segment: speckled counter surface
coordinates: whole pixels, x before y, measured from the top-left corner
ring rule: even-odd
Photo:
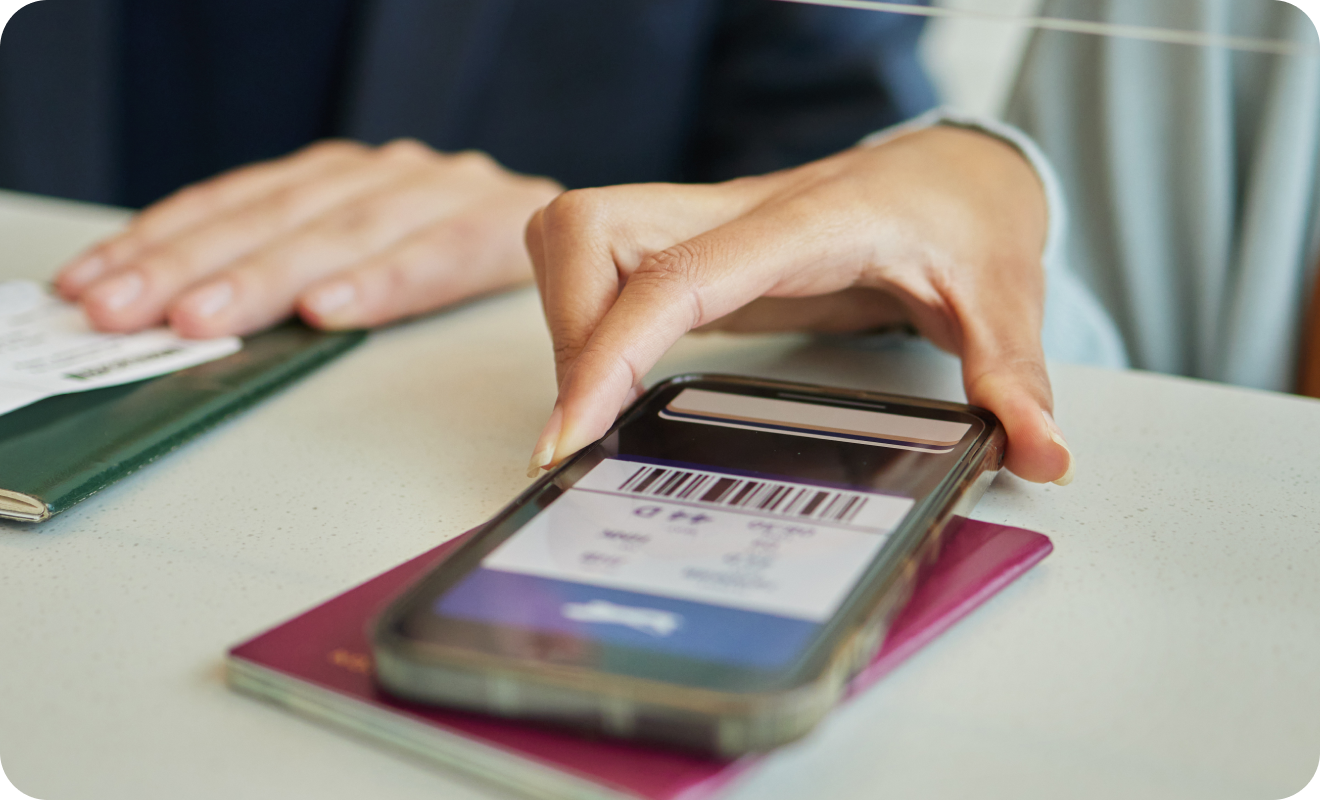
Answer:
[[[550,349],[534,294],[524,290],[383,331],[336,363],[47,524],[0,526],[0,762],[18,787],[38,798],[455,798],[496,796],[487,788],[408,762],[226,690],[221,659],[226,647],[479,523],[525,486],[524,464],[554,395]],[[1320,746],[1320,402],[1149,375],[1060,366],[1053,370],[1061,422],[1079,459],[1078,480],[1066,489],[1000,476],[976,516],[1047,532],[1058,548],[1047,561],[823,726],[735,787],[731,798],[1279,798],[1299,790],[1315,773]],[[694,337],[681,343],[656,371],[720,370],[961,399],[955,362],[921,345],[884,349],[832,346],[794,337]],[[61,259],[121,222],[116,212],[0,194],[0,277],[48,277]]]

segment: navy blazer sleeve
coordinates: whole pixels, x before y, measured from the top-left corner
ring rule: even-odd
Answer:
[[[762,0],[358,0],[362,11],[343,79],[340,111],[330,133],[376,143],[410,135],[442,150],[481,149],[515,171],[552,176],[571,188],[648,181],[708,181],[790,167],[843,149],[868,133],[919,113],[935,103],[917,56],[920,18]],[[121,142],[123,90],[118,74],[122,55],[118,0],[46,0],[23,9],[6,28],[0,50],[0,186],[101,202],[122,202],[125,142]],[[262,91],[259,85],[230,87],[237,91]]]
[[[686,180],[710,181],[766,172],[814,160],[846,148],[869,133],[923,113],[936,104],[936,95],[919,62],[917,47],[924,18],[763,0],[735,0],[727,3],[710,53],[681,177]]]
[[[432,5],[380,0],[363,36],[364,61],[357,68],[344,133],[373,143],[404,135],[420,138],[443,150],[479,148],[516,171],[552,176],[571,188],[653,181],[710,181],[793,166],[843,149],[869,133],[929,109],[936,99],[917,57],[920,17],[805,5],[777,0],[461,0]]]

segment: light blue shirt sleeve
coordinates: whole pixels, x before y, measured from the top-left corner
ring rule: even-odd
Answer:
[[[1171,26],[1193,31],[1229,26],[1236,35],[1293,42],[1300,52],[1291,58],[1219,47],[1194,47],[1038,30],[1032,34],[1005,113],[1049,155],[1074,214],[1067,236],[1067,268],[1101,301],[1120,331],[1135,368],[1284,392],[1295,390],[1308,291],[1315,280],[1320,228],[1320,61],[1316,28],[1302,11],[1289,3],[1224,0],[1172,3],[1143,0],[1044,0],[1041,14],[1063,17],[1094,6],[1097,21]]]

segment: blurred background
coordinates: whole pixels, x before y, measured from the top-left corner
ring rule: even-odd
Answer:
[[[1044,340],[1052,357],[1110,367],[1132,367],[1271,390],[1320,395],[1320,317],[1315,278],[1320,256],[1320,57],[1315,28],[1300,10],[1281,0],[930,0],[936,9],[969,11],[963,19],[887,13],[758,0],[607,0],[416,3],[393,0],[44,0],[21,9],[6,29],[0,52],[0,187],[138,208],[232,166],[285,155],[315,140],[341,136],[376,145],[406,135],[441,151],[481,149],[512,172],[551,176],[567,188],[653,181],[707,182],[780,169],[820,158],[942,103],[968,114],[1004,120],[1029,135],[1052,164],[1069,218],[1066,252],[1052,272]],[[1084,309],[1114,331],[1104,357],[1081,346],[1052,348]],[[1110,27],[1116,36],[1026,27],[1029,17]]]
[[[1007,102],[1010,90],[1032,30],[1016,22],[994,22],[968,17],[964,18],[935,18],[928,24],[921,43],[922,60],[944,102],[974,113],[1000,116]],[[987,0],[986,7],[1005,16],[1028,17],[1041,12],[1042,0]],[[935,6],[952,7],[950,3],[935,2]]]

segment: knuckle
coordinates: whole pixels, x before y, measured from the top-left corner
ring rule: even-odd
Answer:
[[[482,151],[472,150],[465,150],[445,155],[437,166],[447,177],[452,176],[471,181],[488,182],[512,175],[505,170],[491,157]]]
[[[156,250],[138,259],[135,266],[147,283],[172,282],[181,276],[188,274],[193,260],[188,251],[175,247]]]
[[[419,161],[429,158],[433,153],[432,149],[424,143],[414,138],[399,138],[380,146],[378,150],[379,155],[387,159],[405,161]]]
[[[543,225],[544,208],[536,210],[529,218],[524,228],[524,242],[530,251],[539,248],[543,233],[542,229]]]
[[[239,264],[214,277],[223,278],[237,297],[244,298],[262,297],[262,285],[260,270],[250,264]]]
[[[425,310],[429,307],[428,298],[445,288],[427,280],[425,267],[418,253],[401,252],[382,257],[366,269],[358,270],[346,277],[357,289],[361,304],[360,311],[364,323],[370,325],[379,324]]]
[[[312,143],[301,150],[297,155],[319,160],[328,160],[361,154],[366,148],[360,143],[345,139],[326,139]]]
[[[696,248],[687,243],[680,243],[643,258],[629,282],[640,279],[651,291],[672,295],[696,295],[701,285],[701,265],[703,261]]]
[[[170,206],[186,205],[206,208],[217,204],[223,192],[233,181],[233,175],[223,175],[216,178],[195,183],[181,188],[163,200],[151,206],[148,210],[144,211],[144,216],[150,214],[152,210],[160,210]]]
[[[556,337],[553,343],[553,355],[556,362],[561,363],[572,359],[581,351],[583,343],[582,337],[569,334],[563,334],[560,336]]]
[[[577,357],[579,361],[588,360],[593,366],[593,372],[598,372],[606,383],[631,386],[641,383],[644,379],[646,370],[636,361],[635,354],[627,350],[619,352],[605,344],[589,341],[581,349]]]
[[[374,298],[377,305],[410,306],[415,297],[427,284],[439,284],[445,277],[439,268],[439,258],[434,246],[420,242],[380,257],[369,269],[361,274],[362,280],[371,282],[373,291],[366,293]]]
[[[605,223],[608,215],[608,204],[605,194],[606,190],[593,188],[570,190],[559,195],[545,207],[543,223],[546,227],[557,229],[582,229],[599,227]]]
[[[274,169],[266,164],[254,164],[228,171],[211,178],[186,186],[146,209],[142,215],[149,223],[170,217],[177,211],[212,212],[222,208],[233,198],[241,195],[246,187]]]
[[[486,152],[471,149],[455,152],[449,156],[450,163],[458,168],[476,171],[489,171],[497,167],[496,162]]]
[[[386,300],[408,295],[414,284],[414,280],[417,270],[416,261],[403,255],[396,255],[384,263],[379,271],[381,295]]]
[[[488,248],[492,238],[489,223],[475,215],[462,215],[445,220],[436,232],[432,246],[441,252],[436,255],[474,254]]]
[[[138,231],[130,230],[123,234],[100,244],[93,248],[89,254],[100,258],[108,264],[117,265],[123,263],[144,247],[146,241],[138,236]]]
[[[379,199],[369,199],[344,205],[312,224],[310,234],[328,239],[356,241],[371,240],[392,211],[387,204]]]
[[[300,218],[303,209],[321,193],[319,187],[313,184],[296,184],[275,189],[261,201],[261,207],[257,213],[261,216],[272,214],[279,219]]]
[[[249,262],[235,266],[223,273],[225,278],[231,285],[235,295],[241,298],[262,298],[268,301],[275,297],[273,290],[280,288],[288,276],[280,275],[270,262]]]
[[[628,280],[628,284],[650,296],[660,306],[682,316],[689,330],[698,327],[706,321],[699,272],[700,256],[693,247],[684,242],[646,257]]]
[[[540,176],[517,176],[526,192],[548,198],[554,198],[564,191],[563,186],[551,178]]]
[[[689,281],[695,276],[700,259],[696,249],[689,243],[683,242],[652,254],[644,258],[640,264],[638,271],[651,276],[662,277],[670,281]]]
[[[546,255],[545,248],[544,209],[542,208],[533,213],[524,227],[523,236],[523,247],[532,263],[534,273],[539,276],[544,274]]]

